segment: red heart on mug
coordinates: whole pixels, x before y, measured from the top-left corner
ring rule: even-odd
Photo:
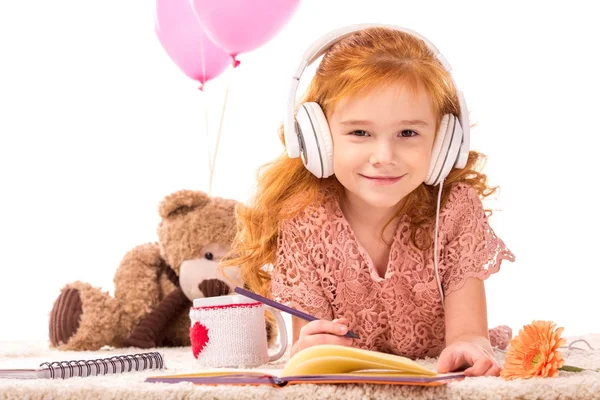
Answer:
[[[198,359],[198,355],[204,348],[209,340],[208,331],[207,327],[197,322],[190,328],[190,335],[191,345],[194,357]]]

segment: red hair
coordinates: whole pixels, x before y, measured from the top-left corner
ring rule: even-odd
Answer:
[[[317,102],[328,118],[340,99],[359,94],[391,83],[402,82],[415,89],[420,84],[428,92],[439,122],[444,114],[460,115],[460,107],[453,82],[449,74],[422,40],[399,31],[385,28],[369,28],[351,35],[336,43],[326,52],[301,102]],[[253,202],[237,207],[238,229],[230,254],[220,263],[222,267],[241,266],[242,279],[250,289],[270,298],[270,274],[266,266],[274,264],[276,255],[279,222],[294,217],[298,212],[312,203],[322,200],[322,187],[328,185],[341,191],[342,187],[334,175],[326,179],[318,179],[307,170],[299,158],[290,159],[284,151],[280,157],[260,169],[258,175],[258,186]],[[420,241],[424,226],[435,216],[436,207],[435,198],[438,189],[422,184],[401,201],[396,216],[407,214],[410,218],[413,242],[431,246],[431,238]],[[465,169],[452,169],[444,181],[441,206],[445,205],[450,186],[458,182],[469,184],[483,197],[491,195],[497,188],[488,188],[486,175],[480,172],[486,157],[481,153],[470,151]],[[283,131],[280,126],[280,138],[283,144]]]

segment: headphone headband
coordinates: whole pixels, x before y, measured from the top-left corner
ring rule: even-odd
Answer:
[[[378,27],[391,29],[409,34],[423,41],[434,54],[449,74],[456,88],[454,80],[451,73],[451,66],[445,58],[439,51],[436,46],[423,36],[409,29],[395,25],[387,24],[355,24],[331,31],[320,38],[311,45],[304,53],[292,77],[284,118],[284,137],[289,158],[295,158],[299,157],[301,151],[296,122],[294,115],[294,109],[299,82],[304,70],[327,51],[331,46],[344,38],[367,28],[374,28]],[[461,92],[457,90],[460,106],[460,111],[459,120],[465,134],[466,148],[468,149],[469,130],[468,114],[466,108],[466,104]],[[466,158],[469,155],[467,150],[466,155],[461,153],[461,158],[458,163],[466,162]]]

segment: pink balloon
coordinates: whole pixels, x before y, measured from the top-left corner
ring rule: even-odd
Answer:
[[[204,83],[219,76],[227,67],[231,61],[231,56],[212,42],[202,28],[195,16],[189,0],[156,0],[155,31],[163,48],[179,68],[190,78],[200,82],[202,90]]]
[[[194,11],[201,25],[212,40],[231,55],[235,59],[236,55],[256,49],[265,43],[278,33],[291,17],[299,4],[300,0],[190,0]]]

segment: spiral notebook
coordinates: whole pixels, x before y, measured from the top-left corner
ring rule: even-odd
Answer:
[[[84,360],[76,360],[47,362],[40,364],[39,368],[31,369],[0,369],[0,378],[19,379],[64,379],[74,377],[81,377],[103,375],[146,370],[155,369],[159,370],[165,368],[164,358],[163,354],[156,352],[151,352],[147,353],[143,353],[115,356],[107,358]]]

